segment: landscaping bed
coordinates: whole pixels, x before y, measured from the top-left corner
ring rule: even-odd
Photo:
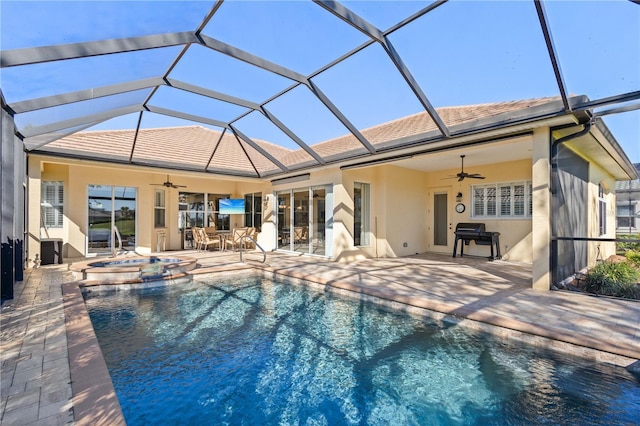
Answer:
[[[581,291],[597,295],[617,297],[628,299],[640,300],[640,250],[627,250],[624,256],[620,255],[614,255],[590,268],[584,273],[577,274],[573,281],[563,286],[566,290]]]

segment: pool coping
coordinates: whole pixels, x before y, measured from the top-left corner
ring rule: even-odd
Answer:
[[[394,309],[420,315],[425,315],[435,319],[486,332],[502,337],[522,341],[531,345],[586,359],[620,366],[634,372],[640,372],[640,351],[600,342],[596,339],[573,336],[569,333],[558,333],[543,327],[507,318],[424,298],[410,297],[387,291],[384,287],[367,287],[340,280],[326,279],[294,271],[283,271],[268,266],[252,264],[198,268],[189,273],[194,277],[225,272],[258,273],[267,278],[279,277],[299,281],[303,284],[315,286],[319,289],[386,305]],[[94,425],[99,424],[126,425],[119,402],[81,293],[81,288],[102,284],[98,282],[73,281],[62,285],[68,345],[75,422],[79,425]],[[110,286],[118,284],[104,283]]]

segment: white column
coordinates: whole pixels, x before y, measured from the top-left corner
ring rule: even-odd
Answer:
[[[532,249],[533,253],[532,286],[534,290],[546,291],[550,289],[552,282],[550,267],[551,234],[551,204],[550,181],[551,166],[550,151],[550,133],[548,128],[535,129],[533,136],[532,165],[533,208],[532,219]]]

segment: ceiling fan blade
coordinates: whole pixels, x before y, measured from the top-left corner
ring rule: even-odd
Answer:
[[[469,174],[471,175],[467,175],[467,177],[475,179],[485,179],[485,177],[478,174]]]
[[[172,188],[186,188],[186,185],[178,185],[172,184],[172,186],[171,184]]]

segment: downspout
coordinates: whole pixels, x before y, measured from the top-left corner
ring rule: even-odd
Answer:
[[[558,188],[557,180],[558,166],[558,151],[560,145],[568,141],[585,135],[590,132],[593,120],[593,119],[585,123],[583,129],[577,132],[560,138],[552,142],[550,151],[551,163],[551,167],[550,186],[552,209],[555,204],[556,195]],[[549,261],[552,284],[557,278],[558,242],[552,232],[552,238],[550,242],[550,257]],[[554,211],[552,210],[550,220],[551,222],[551,230],[555,229],[554,222]],[[553,128],[550,133],[553,134]]]

